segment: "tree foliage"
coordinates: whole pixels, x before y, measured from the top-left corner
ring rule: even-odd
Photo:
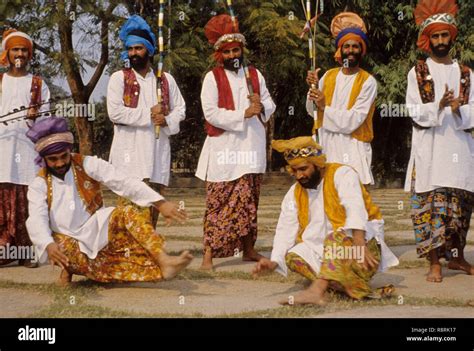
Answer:
[[[141,13],[156,32],[158,0],[87,1],[43,0],[35,3],[21,0],[7,0],[0,4],[0,24],[16,26],[32,35],[41,54],[32,66],[46,77],[62,76],[67,78],[70,87],[76,87],[75,100],[88,100],[94,86],[94,78],[87,84],[82,82],[86,66],[95,70],[96,76],[101,76],[105,56],[109,74],[123,66],[118,57],[122,47],[118,37],[118,28],[131,13]],[[373,167],[378,179],[400,178],[405,171],[410,148],[411,124],[407,118],[380,118],[380,110],[384,104],[402,104],[405,99],[407,73],[421,55],[415,46],[418,33],[413,16],[416,0],[324,0],[324,14],[317,21],[317,66],[322,68],[321,74],[336,65],[333,57],[335,49],[329,28],[333,17],[343,11],[353,11],[359,14],[367,24],[369,40],[369,51],[363,62],[363,67],[375,76],[378,82],[377,110],[374,118],[375,138],[372,144],[374,150]],[[248,61],[262,71],[271,94],[278,107],[268,127],[268,138],[287,138],[311,134],[312,120],[305,110],[307,87],[305,78],[309,65],[307,41],[298,37],[304,26],[304,14],[299,0],[276,0],[272,1],[234,0],[234,5],[241,29],[248,43],[245,55]],[[227,12],[224,0],[174,0],[165,15],[166,27],[172,31],[164,68],[176,78],[187,105],[187,119],[182,123],[180,135],[172,137],[172,160],[191,172],[195,169],[204,137],[204,120],[200,103],[200,91],[203,77],[212,66],[212,50],[204,35],[204,26],[213,15]],[[458,22],[459,35],[453,48],[453,56],[472,67],[474,59],[473,45],[474,41],[473,27],[474,1],[458,0],[459,7]],[[106,117],[105,105],[102,101],[97,110],[103,114],[94,122],[95,134],[81,132],[97,152],[104,153],[107,147],[95,145],[95,140],[104,140],[108,144],[113,129]],[[270,167],[277,170],[284,164],[280,156],[274,155]],[[66,17],[70,9],[76,9],[76,20],[67,22]],[[74,33],[81,33],[78,42],[69,42]]]

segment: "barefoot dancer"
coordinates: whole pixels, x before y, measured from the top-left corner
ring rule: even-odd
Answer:
[[[259,261],[253,271],[255,275],[275,270],[284,275],[289,269],[302,275],[313,282],[310,288],[295,295],[293,304],[324,304],[324,294],[329,286],[347,293],[351,298],[360,299],[374,294],[368,283],[374,274],[398,263],[396,258],[383,241],[383,220],[378,207],[373,204],[358,175],[350,166],[334,163],[327,163],[319,145],[310,137],[300,137],[288,140],[277,140],[272,142],[273,148],[282,153],[289,164],[288,169],[297,179],[297,183],[292,186],[284,198],[274,240],[271,259],[263,258]],[[287,304],[293,301],[286,300],[280,303]]]
[[[148,206],[154,205],[168,220],[186,220],[186,214],[179,211],[175,205],[169,202],[138,179],[125,176],[110,164],[96,157],[86,156],[71,153],[73,137],[69,131],[65,120],[52,117],[36,123],[27,134],[34,143],[39,155],[37,162],[42,163],[43,167],[28,189],[29,211],[27,226],[31,238],[36,247],[40,262],[48,261],[63,268],[59,283],[68,283],[74,274],[83,275],[93,280],[102,282],[143,281],[153,281],[172,278],[190,263],[192,257],[188,252],[184,252],[178,257],[169,256],[163,251],[164,239],[153,230]],[[117,194],[134,202],[134,204],[125,201],[116,208],[103,206],[101,185],[105,185]]]
[[[219,65],[205,76],[201,94],[202,105],[206,123],[207,137],[202,149],[197,169],[196,176],[206,181],[206,212],[204,218],[204,257],[201,269],[212,269],[212,258],[233,256],[243,250],[243,259],[257,261],[261,256],[253,249],[257,238],[257,212],[261,181],[266,167],[266,136],[263,122],[267,121],[275,110],[275,106],[266,87],[264,78],[258,70],[249,66],[250,81],[253,87],[254,94],[250,96],[242,63],[245,40],[244,36],[238,32],[238,22],[234,24],[229,15],[220,15],[212,18],[205,27],[205,34],[215,50],[214,57]]]
[[[470,275],[474,275],[474,269],[464,258],[464,249],[474,203],[474,140],[470,132],[474,125],[474,76],[470,69],[452,59],[449,53],[457,34],[455,18],[457,7],[454,1],[424,1],[420,2],[415,11],[416,24],[421,25],[421,33],[417,43],[418,47],[430,56],[425,60],[420,60],[409,73],[406,101],[413,122],[412,147],[405,186],[406,191],[412,191],[412,215],[418,256],[426,258],[430,261],[430,268],[426,279],[430,282],[442,282],[440,258],[444,258],[449,261],[448,268],[463,271]]]

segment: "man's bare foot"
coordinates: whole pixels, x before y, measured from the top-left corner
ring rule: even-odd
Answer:
[[[199,270],[206,271],[213,271],[214,269],[212,259],[212,252],[210,249],[206,249],[201,266],[200,266]]]
[[[470,266],[472,265],[464,259],[460,260],[451,260],[448,264],[448,268],[452,270],[460,270],[465,272],[469,275],[474,275],[474,267]]]
[[[279,301],[279,304],[284,305],[291,305],[289,306],[300,305],[311,304],[321,306],[325,306],[327,303],[324,298],[324,293],[316,293],[312,290],[308,289],[303,291],[299,292],[293,296],[290,296],[286,299]]]
[[[69,273],[66,269],[62,269],[58,281],[55,283],[59,286],[64,287],[70,286],[72,281],[72,277],[73,275]]]
[[[260,254],[256,251],[254,250],[252,250],[248,253],[244,252],[242,260],[245,261],[253,261],[258,262],[260,259],[265,258],[265,257]]]
[[[440,263],[430,264],[430,270],[427,276],[426,280],[429,282],[438,282],[436,283],[442,282],[443,279],[442,274],[442,269]]]
[[[171,256],[164,253],[160,254],[158,258],[161,271],[162,275],[165,280],[171,279],[177,275],[181,271],[189,265],[194,257],[190,253],[189,251],[184,251],[178,256]]]
[[[200,267],[199,266],[199,270],[204,271],[214,271],[214,268],[212,262],[211,263],[205,262],[203,261]]]

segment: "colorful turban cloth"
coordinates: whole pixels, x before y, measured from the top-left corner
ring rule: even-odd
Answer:
[[[31,60],[33,52],[33,41],[31,37],[25,33],[18,31],[15,29],[8,29],[3,33],[2,38],[2,52],[0,55],[0,66],[9,66],[10,64],[8,57],[8,51],[12,48],[21,46],[28,48],[28,60]]]
[[[367,30],[363,21],[357,14],[350,12],[342,12],[333,18],[331,25],[331,32],[336,42],[336,51],[335,56],[336,61],[342,64],[342,55],[341,48],[346,41],[350,40],[354,40],[360,43],[362,50],[361,55],[364,56],[367,52],[368,43]]]
[[[50,117],[38,121],[29,129],[26,135],[35,145],[35,149],[40,155],[35,159],[35,163],[39,166],[45,167],[45,164],[43,158],[49,155],[62,152],[68,149],[71,150],[74,142],[73,134],[69,131],[66,119],[57,117]]]
[[[430,42],[430,38],[433,33],[438,31],[447,30],[450,32],[452,40],[456,38],[458,31],[455,18],[459,7],[456,5],[455,0],[421,0],[418,4],[414,12],[415,20],[417,25],[420,26],[420,32],[417,44],[418,48],[426,52],[431,53]]]
[[[214,58],[217,62],[221,63],[223,62],[222,51],[225,50],[231,49],[238,46],[243,47],[246,43],[245,37],[239,32],[239,26],[237,18],[234,23],[229,15],[223,14],[211,18],[205,26],[204,30],[209,43],[213,46],[215,51]]]
[[[303,136],[287,140],[273,140],[271,145],[274,150],[283,154],[284,157],[289,166],[295,166],[303,162],[307,161],[319,168],[324,168],[326,165],[326,156],[323,154],[321,146],[315,142],[313,138],[309,136]],[[287,168],[287,170],[291,172],[290,168]]]
[[[152,57],[156,50],[156,37],[147,23],[143,18],[137,15],[133,15],[125,22],[121,28],[119,33],[119,37],[123,43],[124,47],[124,50],[121,54],[121,59],[124,60],[128,59],[128,47],[138,44],[143,44],[146,48],[150,57]]]

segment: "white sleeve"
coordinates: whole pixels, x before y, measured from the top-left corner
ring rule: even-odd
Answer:
[[[126,107],[123,100],[124,86],[124,75],[122,71],[118,71],[111,75],[108,85],[107,94],[107,111],[110,120],[114,123],[138,127],[146,127],[151,125],[151,114],[150,110],[139,103],[137,108]]]
[[[226,110],[228,109],[218,107],[218,94],[217,85],[212,71],[206,74],[203,84],[201,94],[201,99],[204,116],[209,123],[214,126],[229,131],[235,131],[239,132],[244,130],[244,126],[245,118],[244,119],[245,110]]]
[[[27,194],[29,216],[26,222],[27,231],[32,242],[34,244],[39,262],[43,263],[47,261],[47,257],[46,247],[50,244],[54,242],[49,222],[49,211],[47,203],[47,186],[45,180],[37,176],[29,186]]]
[[[344,227],[345,230],[357,229],[365,231],[368,219],[368,214],[364,203],[359,176],[355,170],[348,166],[342,166],[335,172],[334,179],[335,186],[342,206],[344,207],[346,214],[346,221]]]
[[[271,261],[278,263],[277,273],[278,272],[286,276],[288,271],[286,264],[285,257],[287,253],[295,244],[299,226],[297,205],[296,204],[294,196],[294,186],[292,186],[285,196],[282,202],[280,215],[276,229],[271,256]]]
[[[41,99],[42,101],[46,101],[50,100],[51,96],[50,95],[50,91],[48,86],[44,80],[42,80]],[[39,110],[41,112],[50,110],[50,105],[51,104],[47,103],[43,105],[42,105]]]
[[[85,172],[93,179],[103,184],[116,194],[130,200],[139,206],[144,207],[150,206],[157,201],[164,200],[163,196],[153,190],[143,182],[137,178],[127,176],[126,174],[116,168],[112,164],[94,156],[85,156],[83,164]]]
[[[262,117],[265,123],[266,122],[267,122],[275,111],[276,107],[274,102],[271,97],[266,85],[265,79],[261,73],[257,70],[260,88],[260,99],[262,104],[264,108],[264,113]]]
[[[406,97],[406,105],[408,113],[415,123],[422,127],[434,127],[441,126],[445,115],[444,109],[440,110],[439,105],[440,99],[435,98],[434,102],[423,104],[421,98],[417,82],[415,68],[412,68],[408,75],[408,81]]]
[[[179,133],[180,129],[180,122],[184,120],[185,118],[186,105],[179,88],[174,78],[169,74],[165,72],[169,85],[170,109],[169,115],[165,117],[167,123],[166,127],[161,128],[165,134],[170,135],[174,135]]]
[[[461,121],[458,116],[454,116],[456,128],[458,130],[463,130],[470,129],[474,128],[474,75],[471,69],[470,76],[470,80],[471,84],[470,89],[469,103],[465,105],[460,106]]]
[[[377,95],[377,82],[371,75],[364,83],[360,93],[351,109],[340,109],[329,106],[326,106],[324,110],[323,127],[327,130],[335,133],[350,134],[358,128],[364,123]]]

